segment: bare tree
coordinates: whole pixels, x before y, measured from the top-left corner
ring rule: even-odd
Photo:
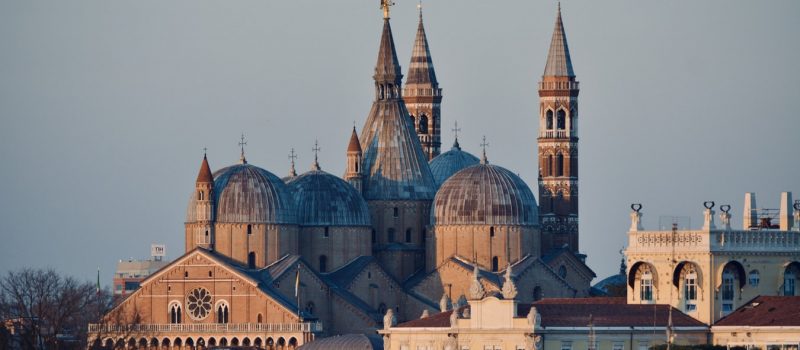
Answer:
[[[110,309],[111,305],[110,293],[97,290],[95,285],[89,282],[82,282],[72,277],[62,276],[53,270],[31,269],[27,268],[16,271],[11,271],[0,277],[0,320],[13,323],[21,347],[25,349],[38,349],[85,348],[87,324],[96,319],[97,315]],[[65,346],[60,339],[71,339],[70,346]]]

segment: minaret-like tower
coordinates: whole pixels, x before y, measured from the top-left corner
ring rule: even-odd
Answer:
[[[214,239],[213,225],[214,221],[214,185],[213,176],[205,153],[203,158],[196,182],[196,188],[190,210],[189,216],[186,223],[186,251],[199,247],[209,249],[213,249]]]
[[[539,185],[539,201],[543,246],[543,253],[554,248],[560,248],[566,245],[574,252],[578,252],[578,107],[579,84],[573,70],[559,4],[555,26],[544,72],[538,90],[540,100],[538,150],[540,174]]]
[[[353,129],[347,150],[347,165],[346,172],[344,177],[346,181],[352,185],[357,191],[362,192],[362,177],[361,173],[362,163],[362,151],[355,127]]]
[[[430,160],[440,154],[441,146],[441,108],[442,92],[437,81],[424,27],[423,22],[421,5],[419,5],[419,22],[407,78],[403,92],[403,97],[426,157]]]
[[[373,252],[384,268],[396,279],[402,281],[424,268],[424,251],[426,236],[426,229],[430,222],[430,206],[436,192],[436,184],[428,164],[428,159],[421,145],[402,97],[402,75],[393,40],[389,17],[390,0],[383,0],[381,4],[384,12],[383,28],[380,41],[378,57],[374,72],[375,98],[359,138],[363,152],[361,171],[362,179],[362,194],[369,206],[373,230]]]

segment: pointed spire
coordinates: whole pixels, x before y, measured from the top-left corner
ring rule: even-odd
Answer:
[[[312,170],[317,171],[321,170],[320,166],[318,162],[318,154],[321,150],[318,145],[318,141],[316,140],[315,139],[315,144],[312,150],[314,153],[314,161],[312,165]]]
[[[434,89],[438,89],[438,84],[424,27],[422,13],[422,6],[420,2],[418,6],[419,10],[419,19],[417,31],[412,53],[406,85],[415,84],[425,84]]]
[[[355,126],[354,125],[352,132],[347,151],[348,153],[352,152],[361,153],[362,151]]]
[[[204,155],[196,182],[199,183],[213,183],[213,176],[208,163],[207,156],[204,149]]]
[[[289,177],[296,177],[297,173],[295,167],[295,160],[297,157],[293,148],[292,147],[290,153],[288,157],[290,160],[290,166]]]
[[[389,18],[385,16],[378,56],[376,65],[374,78],[377,83],[392,83],[399,86],[402,77],[401,68],[397,56],[395,47]],[[388,4],[384,4],[385,8],[385,13],[388,13]]]
[[[560,2],[558,3],[557,16],[549,50],[545,70],[543,76],[575,77],[570,56],[565,32],[562,20]]]

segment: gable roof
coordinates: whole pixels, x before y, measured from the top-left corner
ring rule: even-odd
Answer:
[[[800,296],[758,296],[716,322],[713,326],[740,326],[765,327],[800,326]]]
[[[542,319],[542,324],[545,328],[552,327],[587,327],[591,323],[596,327],[667,327],[669,320],[670,308],[672,315],[672,323],[674,327],[707,327],[703,323],[668,305],[659,305],[627,304],[625,298],[611,297],[604,298],[558,298],[544,299],[531,304],[518,304],[518,315],[522,317],[530,312],[531,308],[535,306]]]

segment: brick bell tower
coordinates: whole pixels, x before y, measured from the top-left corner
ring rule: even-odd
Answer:
[[[552,249],[568,246],[570,250],[577,253],[579,248],[578,214],[578,104],[579,84],[574,73],[569,52],[559,4],[555,26],[543,76],[538,88],[538,93],[540,97],[538,151],[540,173],[539,178],[539,201],[543,254]]]

